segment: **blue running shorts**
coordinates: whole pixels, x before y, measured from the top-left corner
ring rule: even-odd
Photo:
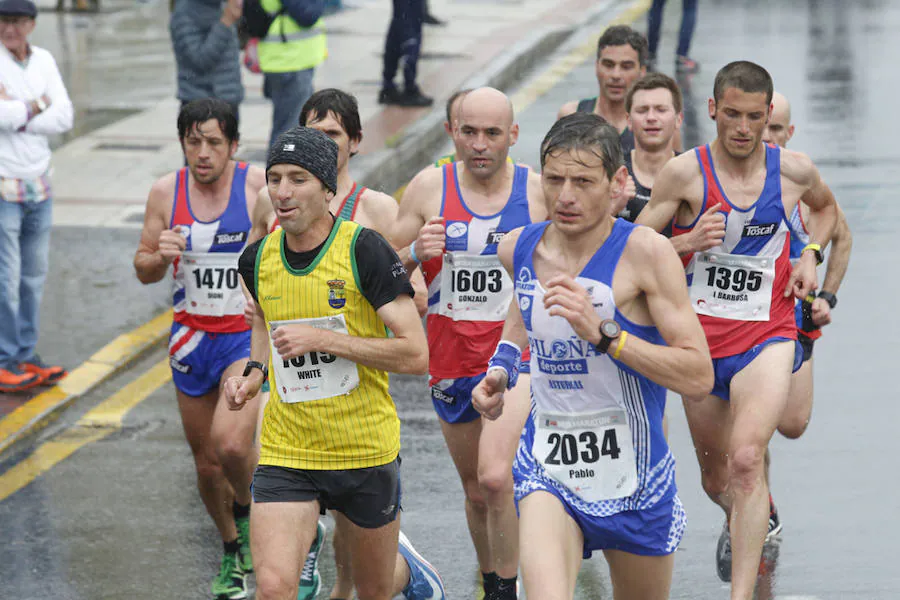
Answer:
[[[734,376],[746,367],[770,344],[787,341],[794,341],[795,347],[794,361],[792,372],[796,372],[802,366],[804,351],[800,342],[783,337],[774,337],[760,343],[743,353],[730,356],[713,359],[714,375],[714,384],[711,394],[730,402],[730,385]]]
[[[236,361],[249,359],[251,332],[221,333],[209,333],[193,329],[178,323],[173,323],[169,344],[169,356],[173,380],[177,389],[188,396],[198,397],[217,389],[225,370]]]

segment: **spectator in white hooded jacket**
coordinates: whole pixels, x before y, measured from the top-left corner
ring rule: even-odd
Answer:
[[[36,5],[30,0],[0,0],[0,160],[0,310],[0,392],[18,392],[37,385],[54,383],[67,374],[63,367],[46,365],[36,353],[40,302],[49,262],[49,243],[52,220],[52,194],[49,176],[51,153],[47,137],[71,130],[73,120],[73,108],[53,56],[46,50],[29,44],[28,37],[35,28]]]

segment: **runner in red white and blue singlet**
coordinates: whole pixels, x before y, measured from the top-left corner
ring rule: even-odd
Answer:
[[[443,195],[440,215],[444,217],[446,230],[445,255],[424,262],[421,266],[428,289],[427,327],[430,355],[430,373],[433,379],[450,379],[479,376],[486,371],[488,361],[499,341],[513,291],[512,282],[496,255],[498,243],[505,233],[531,223],[527,194],[529,168],[515,165],[512,191],[504,208],[494,215],[477,215],[469,209],[462,196],[455,164],[443,165]]]
[[[673,224],[673,237],[690,232],[701,215],[714,205],[718,205],[726,220],[725,238],[720,245],[705,252],[692,253],[684,257],[692,303],[707,336],[712,359],[738,355],[775,338],[796,340],[797,328],[794,319],[794,298],[783,295],[791,274],[790,247],[790,227],[785,213],[781,190],[781,166],[780,147],[766,144],[766,180],[760,196],[752,206],[746,209],[737,208],[729,201],[720,184],[712,161],[710,147],[706,145],[694,149],[704,180],[704,202],[694,223],[686,227]]]
[[[248,164],[241,162],[235,165],[228,205],[220,217],[213,221],[205,222],[195,218],[190,205],[188,168],[182,168],[177,175],[170,228],[179,227],[186,240],[186,251],[173,262],[175,284],[173,297],[174,321],[189,328],[209,333],[228,333],[248,331],[249,327],[243,318],[244,298],[240,285],[236,261],[246,244],[251,224],[245,192]]]

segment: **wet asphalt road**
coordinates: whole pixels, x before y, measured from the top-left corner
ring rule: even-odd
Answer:
[[[810,153],[842,204],[855,237],[853,255],[833,323],[816,349],[816,404],[810,429],[800,441],[773,440],[772,490],[785,526],[779,559],[762,598],[887,600],[900,597],[900,574],[894,566],[894,541],[900,537],[892,459],[898,449],[894,425],[900,417],[896,387],[887,381],[898,357],[891,341],[900,333],[893,306],[900,288],[893,254],[900,221],[897,126],[892,114],[900,79],[893,59],[900,47],[892,34],[900,24],[900,2],[736,1],[702,1],[692,52],[704,69],[688,83],[685,146],[707,141],[715,135],[705,107],[716,69],[730,60],[746,58],[769,67],[778,88],[792,100],[797,131],[789,147]],[[182,434],[172,388],[168,383],[126,415],[125,430],[88,446],[0,504],[0,590],[10,599],[204,598],[221,553],[214,529],[197,496],[191,458]],[[62,229],[54,233],[54,272],[64,284],[45,302],[44,338],[48,357],[75,363],[118,333],[142,322],[165,300],[165,286],[142,288],[131,278],[130,259],[137,232]],[[475,590],[476,563],[465,525],[461,490],[421,379],[397,376],[391,385],[403,421],[404,529],[418,549],[441,570],[451,598],[472,598]],[[670,397],[670,439],[678,464],[678,485],[690,521],[676,560],[672,599],[726,599],[728,590],[714,575],[713,555],[723,515],[704,495],[679,399]],[[512,155],[536,165],[538,144],[563,101],[597,93],[591,60],[575,70],[519,116],[523,134]],[[42,440],[51,438],[87,408],[163,357],[161,350],[76,405]],[[605,564],[598,556],[583,567],[577,598],[612,598]],[[669,71],[681,3],[668,3],[660,64]],[[333,576],[330,548],[321,563],[326,589]],[[19,457],[0,457],[1,473]]]

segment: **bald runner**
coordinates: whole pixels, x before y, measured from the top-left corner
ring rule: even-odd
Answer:
[[[513,497],[512,462],[529,408],[527,374],[522,375],[526,383],[512,393],[511,408],[497,421],[485,422],[471,404],[471,392],[483,377],[489,359],[497,346],[513,293],[512,281],[497,258],[498,243],[511,230],[547,218],[539,176],[526,167],[508,162],[509,148],[517,142],[518,130],[510,100],[494,88],[479,88],[461,96],[458,119],[451,127],[459,161],[437,168],[429,167],[420,172],[406,188],[392,240],[409,270],[421,268],[428,286],[428,328],[431,396],[448,448],[461,479],[466,499],[465,510],[483,578],[485,597],[489,600],[515,598],[518,563],[518,526]]]

